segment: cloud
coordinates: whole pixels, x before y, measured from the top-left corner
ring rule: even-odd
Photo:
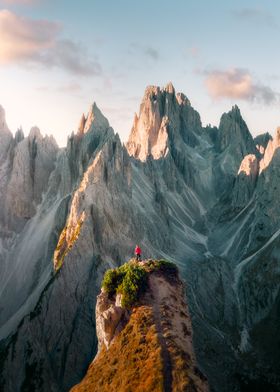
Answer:
[[[97,60],[94,61],[89,59],[86,52],[81,45],[68,39],[64,39],[60,38],[62,27],[59,23],[46,20],[35,20],[17,15],[7,10],[2,10],[0,13],[0,65],[17,63],[32,65],[38,65],[48,67],[57,67],[79,75],[100,75],[102,71],[100,65]]]
[[[101,67],[98,61],[93,61],[88,59],[86,51],[78,44],[70,40],[64,39],[66,40],[56,40],[54,45],[50,50],[44,51],[41,53],[36,53],[33,58],[37,62],[48,67],[56,67],[63,68],[75,74],[86,75],[101,75],[102,71]]]
[[[0,0],[0,4],[9,5],[29,5],[37,3],[38,0]]]
[[[213,99],[221,99],[226,98],[260,102],[268,105],[279,101],[279,94],[274,91],[269,87],[255,81],[249,71],[245,69],[235,68],[228,70],[216,70],[203,72],[206,76],[205,82],[208,92]]]
[[[274,16],[267,11],[263,9],[259,8],[242,8],[238,10],[234,10],[232,13],[236,19],[244,21],[248,23],[248,21],[259,25],[260,24],[265,25],[269,27],[275,27],[279,26]]]
[[[128,51],[129,53],[134,55],[137,52],[142,54],[148,58],[154,61],[156,61],[159,59],[160,55],[158,50],[153,47],[149,46],[145,46],[138,43],[131,43]]]
[[[82,90],[82,86],[79,83],[75,82],[69,82],[68,84],[64,84],[56,87],[55,88],[51,87],[48,85],[43,85],[36,88],[36,91],[41,92],[53,92],[72,93],[77,93],[81,91]]]
[[[151,47],[146,47],[148,48],[144,48],[144,53],[148,58],[149,56],[152,60],[156,60],[155,61],[159,59],[159,52],[155,49]]]
[[[77,93],[81,92],[82,88],[80,84],[75,82],[73,82],[71,83],[57,87],[57,89],[55,89],[59,92],[66,93]]]

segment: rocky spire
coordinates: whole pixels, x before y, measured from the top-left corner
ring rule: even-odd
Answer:
[[[15,134],[15,142],[17,143],[21,142],[24,138],[24,134],[21,126],[20,129],[19,127]]]
[[[82,134],[81,135],[85,132],[84,131],[86,120],[84,113],[83,112],[78,128],[78,134]]]
[[[97,106],[95,102],[94,102],[92,106],[90,108],[84,126],[83,132],[86,133],[90,130],[93,125],[96,128],[105,128],[105,129],[109,128],[109,123],[107,119],[102,113]]]
[[[0,160],[5,156],[6,156],[7,151],[12,140],[12,134],[9,129],[6,123],[5,112],[4,108],[0,105]]]
[[[252,153],[255,154],[256,150],[255,144],[246,124],[242,117],[239,107],[236,105],[232,107],[232,110],[227,113],[224,113],[221,118],[219,128],[219,140],[220,150],[222,151],[231,146],[235,146],[241,155],[243,157],[248,154]]]
[[[42,139],[43,137],[41,133],[39,128],[37,126],[33,126],[30,130],[29,136],[28,137],[30,140],[35,139]]]
[[[145,91],[143,100],[140,106],[139,116],[135,115],[132,129],[126,146],[129,154],[142,161],[146,160],[148,156],[152,156],[155,160],[165,156],[170,149],[170,139],[176,144],[175,139],[180,139],[179,145],[182,141],[190,145],[195,145],[195,138],[192,133],[196,133],[201,127],[199,115],[194,111],[185,95],[181,93],[176,94],[175,89],[172,83],[168,83],[163,89],[157,86],[148,86]]]

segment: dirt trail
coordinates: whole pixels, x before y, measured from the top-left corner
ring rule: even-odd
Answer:
[[[162,322],[161,313],[160,306],[161,308],[161,302],[159,294],[158,288],[155,281],[151,275],[149,281],[149,285],[151,290],[152,298],[152,302],[153,314],[156,327],[158,335],[159,342],[161,346],[161,350],[163,362],[164,382],[164,392],[172,392],[172,384],[173,380],[172,373],[172,363],[170,354],[167,345],[166,340],[163,334]]]

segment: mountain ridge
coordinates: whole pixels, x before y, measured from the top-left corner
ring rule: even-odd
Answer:
[[[106,272],[101,291],[97,298],[96,311],[98,346],[98,353],[91,364],[83,381],[78,385],[72,388],[71,391],[82,391],[90,389],[97,391],[106,391],[109,385],[114,390],[157,391],[208,391],[209,389],[206,378],[199,369],[197,365],[193,348],[191,323],[188,309],[185,299],[185,292],[175,265],[162,260],[144,260],[139,262],[132,260],[122,265],[121,269],[129,271],[131,280],[131,274],[141,271],[145,274],[147,282],[140,295],[128,307],[123,304],[125,294],[109,294],[107,290],[112,290],[112,281],[108,280],[109,273],[118,273],[119,269]],[[179,310],[183,306],[185,310]]]
[[[257,170],[270,142],[261,154],[236,108],[224,117],[221,128],[202,127],[188,101],[179,94],[178,102],[173,88],[169,85],[166,89],[155,89],[158,95],[155,104],[148,90],[148,102],[144,101],[144,119],[152,119],[145,129],[154,129],[156,137],[161,129],[166,138],[157,150],[157,136],[153,151],[145,139],[143,154],[139,160],[137,148],[131,155],[104,118],[96,111],[98,119],[94,124],[94,114],[90,116],[92,123],[85,133],[86,115],[82,119],[78,130],[68,138],[67,146],[62,149],[53,148],[53,155],[46,153],[46,158],[53,170],[48,170],[41,183],[36,180],[41,172],[40,159],[43,150],[41,138],[23,138],[21,132],[7,143],[7,150],[3,151],[1,190],[4,194],[13,175],[14,162],[18,162],[18,170],[27,176],[29,186],[17,195],[20,209],[29,208],[29,214],[15,214],[16,209],[6,217],[0,215],[2,245],[0,249],[2,292],[0,337],[11,336],[3,344],[0,375],[5,382],[5,391],[18,391],[27,386],[42,391],[66,391],[80,381],[97,348],[94,313],[96,299],[104,272],[130,258],[135,243],[140,243],[145,255],[156,258],[166,258],[176,263],[189,288],[188,301],[193,324],[194,342],[198,363],[203,365],[211,387],[224,392],[222,385],[231,385],[233,391],[241,391],[244,382],[249,383],[261,378],[268,384],[278,385],[277,349],[268,361],[269,336],[260,336],[259,329],[271,330],[279,302],[277,281],[279,261],[279,211],[277,200],[279,189],[279,156],[277,148],[272,150],[272,159],[263,171]],[[246,357],[258,364],[253,370],[246,362]],[[54,275],[54,254],[58,255],[57,271]],[[38,377],[30,381],[29,374],[31,368]],[[138,141],[138,124],[132,134]],[[270,288],[270,275],[276,279]],[[266,273],[262,270],[267,255]],[[217,359],[222,355],[224,359],[222,364]],[[24,156],[23,164],[17,159]],[[54,146],[49,138],[47,145]]]

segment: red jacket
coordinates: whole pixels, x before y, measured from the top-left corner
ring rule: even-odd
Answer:
[[[136,246],[135,251],[136,256],[137,255],[141,255],[141,248],[138,246]]]

